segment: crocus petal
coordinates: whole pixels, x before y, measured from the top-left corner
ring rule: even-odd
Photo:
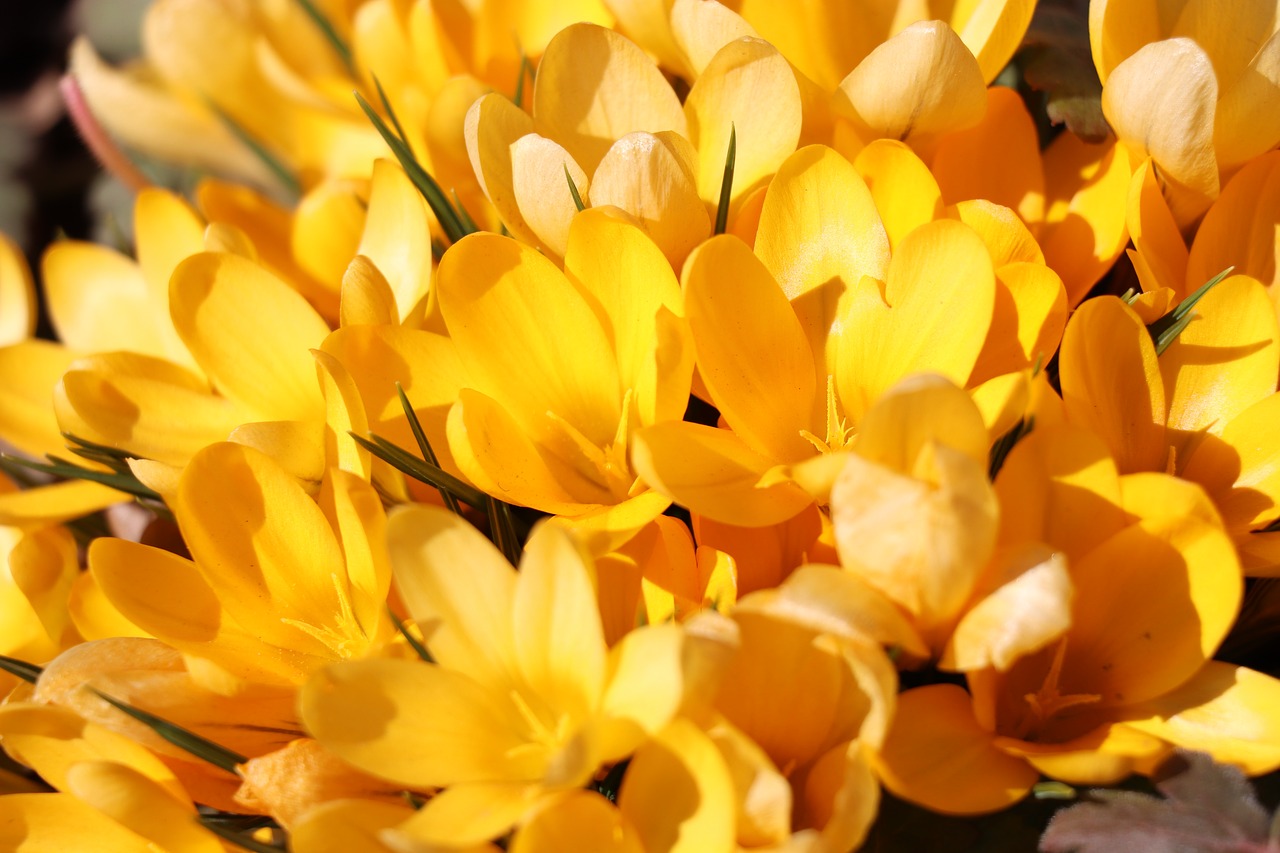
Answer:
[[[155,755],[132,740],[84,719],[72,710],[56,705],[38,705],[15,703],[0,708],[0,730],[5,738],[6,748],[14,750],[23,761],[37,771],[45,781],[58,790],[68,790],[68,774],[77,763],[85,761],[111,761],[130,768],[162,786],[167,796],[176,802],[189,801],[175,777]]]
[[[637,751],[631,762],[618,799],[618,808],[634,827],[646,850],[662,850],[674,853],[726,853],[735,849],[734,788],[727,768],[713,742],[692,723],[679,718]]]
[[[1119,0],[1100,0],[1089,7],[1089,22],[1090,44],[1095,65],[1101,80],[1104,84],[1116,66],[1146,44],[1158,41],[1166,34],[1162,29],[1158,7],[1154,5],[1126,3]]]
[[[1217,761],[1236,765],[1252,776],[1271,772],[1280,766],[1280,724],[1273,713],[1280,698],[1280,681],[1253,670],[1211,660],[1194,676],[1178,689],[1131,709],[1132,719],[1125,720],[1127,725],[1185,748],[1208,752]]]
[[[1070,421],[1088,428],[1104,439],[1122,474],[1145,470],[1164,471],[1168,452],[1165,433],[1166,407],[1164,385],[1151,336],[1137,315],[1117,297],[1106,296],[1084,302],[1076,311],[1065,332],[1060,355],[1060,372],[1063,402]]]
[[[1127,149],[1113,142],[1096,145],[1087,144],[1071,132],[1059,135],[1043,153],[1045,180],[1045,220],[1039,234],[1047,264],[1064,280],[1069,304],[1076,306],[1113,264],[1125,246],[1129,237],[1125,217],[1130,171],[1130,163]]]
[[[513,634],[521,640],[515,647],[523,677],[535,693],[578,720],[587,717],[602,691],[605,674],[605,647],[592,577],[595,565],[570,534],[550,525],[537,528],[526,543],[513,601]]]
[[[452,247],[440,264],[438,284],[441,310],[471,380],[471,388],[498,398],[532,437],[556,439],[555,426],[545,414],[549,411],[573,426],[599,448],[612,442],[621,415],[618,370],[605,329],[577,288],[548,260],[532,248],[496,234],[472,234]],[[545,335],[544,322],[553,316],[560,332],[553,341]],[[476,287],[476,281],[486,282],[485,288]]]
[[[480,532],[452,513],[437,507],[415,505],[392,512],[387,525],[388,548],[395,571],[397,588],[411,615],[423,630],[436,658],[446,665],[475,675],[481,681],[499,681],[513,677],[517,666],[510,624],[515,598],[516,577],[513,568]],[[462,563],[470,567],[464,574],[451,570]]]
[[[774,463],[754,451],[732,432],[684,422],[669,422],[644,429],[635,435],[632,464],[642,479],[653,488],[694,511],[721,521],[747,526],[759,526],[778,523],[794,516],[811,503],[812,499],[794,483],[787,480],[766,481],[765,476]]]
[[[468,111],[464,126],[467,150],[475,174],[482,190],[497,210],[502,220],[513,234],[527,242],[536,243],[536,238],[520,213],[513,190],[513,177],[510,147],[516,140],[533,131],[533,120],[506,97],[491,93],[477,100]]]
[[[655,65],[637,46],[618,33],[592,24],[575,24],[559,32],[548,44],[540,62],[533,95],[533,108],[537,131],[562,143],[586,172],[593,173],[613,141],[633,131],[655,132],[672,130],[687,136],[685,117],[675,93]]]
[[[0,846],[22,853],[54,853],[65,850],[107,848],[120,853],[152,853],[156,847],[151,841],[130,831],[72,794],[21,793],[0,797]]]
[[[412,808],[406,804],[361,800],[336,800],[324,803],[308,811],[290,830],[290,845],[298,853],[347,853],[352,850],[363,850],[375,853],[393,853],[390,848],[381,843],[379,836],[382,831],[400,824],[414,813]]]
[[[1102,98],[1103,113],[1121,141],[1131,146],[1137,158],[1152,156],[1175,197],[1170,202],[1176,219],[1184,225],[1197,219],[1219,192],[1218,168],[1213,147],[1214,115],[1219,92],[1211,60],[1193,39],[1182,37],[1148,43],[1117,66],[1104,87]]]
[[[963,453],[979,464],[987,462],[988,432],[981,415],[970,396],[950,381],[938,375],[925,373],[908,376],[886,391],[866,415],[860,426],[856,447],[859,457],[901,473],[912,473],[924,447],[931,442],[939,442]]]
[[[1280,78],[1280,35],[1273,34],[1254,56],[1238,79],[1222,87],[1215,123],[1214,143],[1220,167],[1225,171],[1265,153],[1280,141],[1280,126],[1274,113],[1262,106],[1275,97]],[[1223,54],[1243,58],[1248,52],[1229,48]]]
[[[1037,429],[1018,443],[1010,453],[996,479],[995,486],[1001,508],[1000,544],[1004,546],[1027,542],[1043,542],[1066,553],[1072,564],[1126,525],[1129,519],[1121,508],[1120,480],[1115,464],[1106,447],[1096,435],[1080,428],[1059,426]]]
[[[351,616],[349,595],[342,580],[346,575],[340,548],[325,516],[297,481],[266,455],[235,443],[214,444],[195,456],[184,472],[174,509],[191,552],[207,579],[218,591],[220,603],[239,623],[289,646],[286,636],[308,648],[303,638],[320,636],[333,643],[332,654],[345,657],[356,653],[368,640]],[[226,506],[238,506],[235,516],[226,514]],[[258,496],[247,503],[246,496]]]
[[[570,224],[577,210],[570,188],[570,179],[584,204],[590,204],[590,185],[587,174],[568,151],[555,141],[535,133],[520,137],[510,147],[512,190],[516,204],[525,222],[541,242],[556,256],[563,257],[566,249]]]
[[[1143,289],[1149,293],[1161,287],[1173,289],[1181,299],[1191,292],[1184,289],[1188,262],[1188,251],[1173,215],[1161,191],[1152,158],[1146,158],[1137,168],[1131,180],[1127,206],[1126,221],[1136,252],[1135,263]],[[1220,269],[1209,275],[1216,275]]]
[[[321,349],[336,356],[354,380],[365,408],[370,430],[401,447],[412,448],[416,446],[396,390],[396,382],[400,383],[440,464],[448,471],[456,471],[445,435],[445,422],[450,408],[464,383],[463,369],[453,342],[440,334],[390,325],[368,325],[339,329],[325,339]]]
[[[1269,287],[1273,301],[1280,299],[1280,289],[1276,288],[1277,269],[1274,236],[1275,212],[1280,206],[1280,154],[1269,152],[1244,167],[1228,182],[1220,198],[1206,214],[1198,229],[1186,262],[1185,290],[1178,290],[1184,296],[1229,266],[1234,266],[1236,272],[1250,275]],[[1178,281],[1175,286],[1182,287],[1184,282]]]
[[[371,260],[361,255],[356,255],[350,261],[342,276],[342,287],[340,299],[340,326],[396,324],[399,319],[395,297],[385,277]]]
[[[370,453],[354,441],[352,434],[360,435],[368,432],[369,424],[359,390],[352,376],[337,358],[321,350],[313,349],[312,354],[316,361],[317,375],[326,404],[326,416],[324,428],[324,458],[326,465],[354,473],[368,481],[372,469]]]
[[[755,247],[756,253],[792,303],[810,342],[819,381],[834,373],[838,337],[831,332],[846,313],[855,286],[865,274],[883,280],[889,260],[889,242],[875,207],[874,199],[856,170],[838,153],[822,146],[810,146],[795,153],[781,165],[765,196]]]
[[[358,251],[366,219],[367,206],[354,183],[345,181],[327,181],[310,190],[298,203],[291,233],[291,248],[300,265],[319,281],[333,282],[341,280],[344,272]],[[379,169],[375,162],[375,175]]]
[[[981,727],[974,716],[970,698],[962,688],[947,683],[908,690],[900,695],[893,725],[881,750],[870,757],[884,785],[896,795],[946,814],[976,814],[1000,810],[1022,799],[1040,775],[1024,761],[1006,754],[993,744],[993,735]]]
[[[736,202],[767,181],[798,145],[801,129],[801,97],[790,64],[774,47],[761,39],[745,38],[725,44],[706,67],[686,97],[684,110],[688,123],[688,137],[697,150],[697,191],[706,204],[715,206],[720,196],[731,128],[736,131],[736,154],[731,198]]]
[[[45,254],[42,265],[43,278],[52,321],[60,339],[73,348],[90,351],[129,350],[154,355],[164,355],[164,348],[158,328],[164,317],[157,314],[152,304],[146,282],[135,262],[104,246],[74,241],[63,241],[54,244]],[[112,318],[112,322],[102,322],[104,315]]]
[[[1029,0],[1005,0],[1001,2],[978,3],[972,6],[952,7],[950,23],[977,59],[986,83],[991,84],[1008,63],[1021,42],[1037,5]]]
[[[263,420],[323,420],[323,406],[308,350],[322,341],[329,331],[326,323],[298,293],[262,268],[238,256],[203,253],[187,259],[174,272],[171,294],[171,308],[175,326],[194,356],[224,394],[261,414]]]
[[[424,806],[383,836],[395,841],[398,847],[413,849],[417,846],[453,848],[479,844],[506,834],[535,803],[537,787],[520,783],[481,783],[477,784],[456,784],[432,797]]]
[[[576,284],[596,299],[606,315],[622,387],[638,390],[650,380],[644,377],[662,343],[658,338],[657,316],[662,309],[677,315],[682,313],[679,283],[662,255],[642,231],[601,211],[593,211],[578,217],[569,232],[569,249],[565,257],[565,274]],[[681,389],[678,414],[674,409],[675,400],[664,400],[660,406],[654,395],[661,393],[662,388],[650,388],[647,402],[640,403],[642,422],[671,418],[681,416],[686,399]],[[636,134],[624,139],[638,140]],[[667,150],[660,140],[657,146]]]
[[[601,556],[623,546],[643,527],[661,516],[671,504],[671,498],[651,490],[645,490],[618,503],[587,508],[582,512],[571,516],[561,515],[548,519],[548,523],[570,531],[585,549],[594,556]]]
[[[684,276],[685,308],[697,348],[700,375],[728,424],[755,450],[780,461],[798,461],[812,454],[812,449],[800,433],[815,426],[810,417],[814,407],[815,377],[812,354],[791,304],[761,262],[736,237],[718,236],[699,247],[688,263]]]
[[[836,108],[855,121],[868,138],[887,138],[916,141],[971,127],[980,121],[986,108],[986,86],[977,61],[951,27],[940,21],[922,21],[910,25],[877,47],[841,82],[836,98]]]
[[[65,453],[65,443],[51,405],[54,389],[62,375],[75,359],[75,353],[49,341],[30,339],[0,349],[0,435],[19,449],[34,456],[40,456],[48,452]]]
[[[917,229],[906,238],[892,258],[883,290],[877,281],[864,277],[852,290],[840,333],[836,380],[842,402],[854,423],[859,422],[877,398],[900,379],[914,372],[935,371],[961,386],[967,384],[992,322],[995,296],[995,278],[986,246],[971,228],[953,220],[936,220]]]
[[[106,537],[96,540],[89,558],[91,571],[112,606],[133,624],[185,653],[210,659],[233,672],[271,684],[297,683],[330,658],[296,632],[276,630],[268,634],[246,629],[222,609],[214,589],[190,561],[156,548]],[[171,603],[176,600],[184,602],[180,612],[175,611]]]
[[[199,209],[208,221],[234,227],[244,234],[253,234],[252,247],[271,272],[298,292],[326,319],[335,318],[338,312],[338,282],[318,281],[302,270],[293,257],[291,246],[292,211],[250,187],[207,179],[197,186],[196,193]],[[216,251],[215,247],[205,246],[208,251]]]
[[[906,144],[894,139],[877,139],[865,147],[853,163],[870,190],[893,251],[912,230],[940,216],[942,210],[941,192],[933,175],[925,164]]]
[[[126,450],[132,454],[181,466],[197,451],[211,443],[225,439],[249,414],[231,401],[191,387],[190,378],[159,370],[164,364],[118,352],[108,361],[101,358],[86,360],[65,374],[55,394],[55,406],[62,429],[85,439]]]
[[[27,525],[36,522],[61,522],[91,514],[127,499],[127,495],[104,485],[85,480],[73,480],[12,492],[0,492],[0,525],[13,526]]]
[[[744,527],[718,521],[697,514],[693,515],[693,528],[697,542],[730,555],[735,562],[739,595],[778,586],[789,573],[808,559],[817,558],[818,538],[822,530],[821,513],[814,504],[781,524],[758,527]]]
[[[1103,705],[1122,705],[1146,701],[1182,685],[1212,656],[1235,617],[1243,586],[1233,545],[1221,529],[1197,519],[1149,519],[1120,532],[1071,567],[1076,593],[1068,650],[1062,672],[1063,684],[1088,686],[1084,692],[1098,694]],[[1154,647],[1161,649],[1159,656],[1149,653]]]
[[[993,321],[986,342],[974,368],[970,383],[1047,363],[1058,348],[1067,320],[1067,295],[1061,279],[1052,269],[1042,264],[1024,263],[1005,264],[996,271],[997,287]]]
[[[15,243],[6,236],[0,234],[0,346],[6,346],[31,337],[35,333],[37,301],[31,273],[21,251]]]
[[[524,744],[520,737],[524,724],[504,694],[488,690],[463,674],[415,661],[369,659],[347,662],[320,670],[300,691],[299,710],[307,729],[329,750],[348,763],[372,775],[415,788],[490,780],[520,780],[522,775],[539,770],[511,757]]]
[[[950,134],[939,142],[931,165],[945,202],[950,204],[969,199],[986,199],[1015,210],[1025,222],[1034,226],[1044,218],[1045,179],[1034,122],[1017,91],[999,86],[986,90],[986,113],[972,127]]]
[[[468,388],[461,391],[449,415],[446,430],[456,465],[468,480],[508,502],[557,514],[578,515],[587,506],[610,503],[613,495],[584,471],[538,445],[506,407],[492,398]]]
[[[1280,395],[1271,394],[1228,423],[1219,436],[1206,436],[1186,464],[1181,476],[1202,485],[1214,500],[1228,529],[1236,539],[1248,574],[1273,574],[1279,562],[1274,550],[1277,533],[1253,533],[1280,517],[1280,468],[1277,464],[1277,447],[1268,438],[1280,410]]]
[[[985,466],[947,446],[931,442],[935,481],[930,483],[851,456],[831,491],[832,522],[842,563],[916,616],[917,624],[927,633],[953,618],[965,602],[991,552],[998,525],[996,497],[986,478]]]
[[[756,31],[736,12],[718,3],[708,3],[697,0],[676,0],[666,4],[670,8],[669,17],[670,37],[683,55],[680,60],[687,63],[693,73],[688,79],[698,79],[717,53],[728,44],[744,38],[758,38]],[[637,40],[640,45],[648,42]]]
[[[1065,558],[1062,554],[1031,546],[1026,548],[1007,551],[997,556],[994,566],[986,573],[974,595],[976,602],[961,618],[948,642],[939,666],[945,669],[964,672],[991,667],[999,671],[1007,671],[1017,659],[1040,649],[1065,632],[1070,625],[1073,589]]]
[[[679,270],[690,251],[710,234],[711,222],[706,205],[698,195],[693,171],[697,156],[688,141],[670,132],[658,134],[636,132],[622,137],[610,147],[593,176],[591,186],[591,204],[597,206],[612,205],[629,214],[646,234],[660,247],[674,270]],[[629,267],[623,266],[615,271],[625,271]]]
[[[684,686],[681,668],[683,634],[674,625],[656,625],[636,629],[630,632],[609,652],[608,685],[601,698],[600,711],[612,719],[634,723],[634,731],[628,733],[630,743],[615,744],[616,758],[630,753],[646,735],[657,733],[673,718],[684,697]]]
[[[105,760],[79,762],[67,772],[68,789],[78,797],[123,826],[132,830],[162,849],[194,853],[221,853],[225,849],[216,836],[198,824],[193,805],[174,796],[170,790],[132,767]]]
[[[1104,724],[1085,734],[1060,743],[1030,743],[1001,737],[996,742],[1010,755],[1023,757],[1036,769],[1051,777],[1079,785],[1113,785],[1137,771],[1141,764],[1149,767],[1158,766],[1160,759],[1171,750],[1160,740],[1124,724]]]
[[[1280,365],[1280,331],[1267,293],[1259,283],[1247,276],[1232,276],[1215,287],[1196,306],[1197,317],[1158,359],[1169,408],[1167,423],[1171,441],[1180,458],[1184,458],[1201,430],[1220,435],[1227,424],[1251,405],[1274,392]]]
[[[395,297],[400,319],[404,318],[427,290],[433,264],[429,236],[434,219],[422,196],[397,164],[388,160],[378,160],[374,164],[367,211],[362,238],[352,255],[358,254],[367,257],[385,277]]]
[[[520,828],[511,843],[511,853],[553,853],[566,850],[591,850],[600,853],[644,853],[645,848],[641,844],[636,832],[616,807],[594,792],[575,792],[542,808]]]

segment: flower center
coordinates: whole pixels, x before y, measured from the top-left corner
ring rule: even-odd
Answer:
[[[1069,709],[1096,703],[1102,698],[1097,694],[1064,694],[1060,692],[1059,682],[1068,639],[1064,636],[1058,643],[1051,665],[1038,692],[1025,694],[1023,698],[1027,705],[1027,710],[1018,728],[1016,736],[1021,739],[1033,741],[1043,736],[1049,723]]]
[[[851,444],[855,431],[840,414],[834,383],[834,377],[828,374],[827,381],[826,433],[824,439],[807,430],[801,430],[800,435],[813,445],[821,453],[832,453],[844,450]]]

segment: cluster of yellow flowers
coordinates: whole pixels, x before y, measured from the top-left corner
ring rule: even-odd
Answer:
[[[145,62],[117,69],[77,44],[68,89],[88,136],[135,185],[145,181],[115,145],[211,171],[190,202],[160,187],[139,187],[132,257],[101,245],[63,240],[43,257],[43,295],[60,343],[36,339],[32,278],[15,246],[0,241],[0,437],[13,449],[0,476],[0,638],[7,700],[0,707],[0,848],[27,851],[273,850],[338,851],[853,851],[868,837],[882,791],[947,814],[981,814],[1016,804],[1043,778],[1100,786],[1155,769],[1179,746],[1255,774],[1280,769],[1280,680],[1213,658],[1239,616],[1247,579],[1280,575],[1280,4],[1258,0],[1092,0],[1086,25],[1110,138],[1092,143],[1064,131],[1045,146],[1018,90],[995,84],[1032,22],[1033,0],[885,4],[856,0],[155,0],[144,21]],[[1119,261],[1131,271],[1129,293],[1086,297]]]

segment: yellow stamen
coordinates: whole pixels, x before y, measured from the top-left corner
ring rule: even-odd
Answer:
[[[307,621],[284,617],[280,619],[282,623],[303,632],[332,650],[338,658],[344,659],[352,656],[356,652],[351,647],[353,640],[358,638],[367,639],[368,635],[355,613],[346,586],[336,573],[330,573],[338,606],[333,623],[326,625],[317,625]]]
[[[842,451],[851,443],[855,431],[839,414],[839,409],[834,382],[834,376],[829,374],[827,380],[826,433],[825,438],[821,439],[808,430],[801,430],[800,435],[822,453],[830,453]]]
[[[1023,695],[1030,712],[1024,719],[1019,729],[1018,737],[1028,740],[1033,740],[1042,734],[1047,723],[1068,709],[1098,702],[1102,697],[1097,694],[1063,694],[1059,692],[1059,684],[1067,643],[1065,636],[1059,641],[1050,667],[1040,688],[1036,693]]]

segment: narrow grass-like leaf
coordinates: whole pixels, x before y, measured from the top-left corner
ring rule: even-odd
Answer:
[[[413,154],[413,149],[408,137],[383,88],[378,77],[374,75],[373,80],[381,103],[395,130],[397,138],[403,142],[407,150],[416,158]]]
[[[234,136],[254,153],[290,194],[295,199],[301,196],[301,186],[297,178],[274,153],[268,149],[233,118],[210,100],[206,100],[207,106],[212,110],[222,123]]]
[[[490,524],[491,536],[495,544],[513,566],[518,566],[523,551],[519,536],[516,530],[510,504],[490,497],[486,510]]]
[[[371,433],[367,438],[351,432],[353,439],[371,453],[412,478],[441,490],[446,490],[462,501],[476,508],[484,508],[489,496],[457,478],[440,468],[417,458],[395,445]]]
[[[451,194],[460,220],[465,228],[471,233],[481,230],[475,222],[463,204],[457,193],[456,189],[452,189]]]
[[[34,683],[43,671],[42,667],[11,657],[0,655],[0,669],[29,683]]]
[[[416,637],[412,633],[407,626],[394,612],[388,604],[387,611],[394,624],[401,635],[414,650],[422,660],[428,663],[435,663],[435,660],[425,645]]]
[[[356,78],[356,72],[350,48],[338,34],[331,21],[309,0],[296,0],[307,15],[319,29],[341,59],[352,78]]]
[[[1154,343],[1157,356],[1161,355],[1177,338],[1195,317],[1190,313],[1197,303],[1215,286],[1223,280],[1234,270],[1234,266],[1225,269],[1200,287],[1168,313],[1147,326]]]
[[[585,206],[575,182],[567,167],[567,164],[564,164],[564,172],[572,198],[578,212],[582,212],[585,208]]]
[[[431,447],[415,411],[400,383],[396,381],[396,389],[403,410],[423,459],[428,463],[439,468],[438,458]],[[454,514],[461,514],[461,509],[456,498],[449,490],[439,489],[440,493],[445,504]]]
[[[114,707],[145,725],[166,741],[202,760],[234,775],[239,775],[236,766],[247,762],[248,758],[177,725],[147,712],[143,711],[100,691],[93,689],[94,693]]]
[[[521,49],[518,77],[513,99],[515,107],[523,109],[524,91],[526,77],[532,77],[532,67],[526,54]]]
[[[100,483],[137,497],[163,503],[162,496],[139,482],[135,477],[121,473],[100,471],[79,466],[55,456],[49,456],[50,463],[46,464],[4,454],[0,454],[0,470],[10,473],[15,469],[29,469],[62,478],[87,480]]]
[[[406,143],[393,132],[360,93],[356,92],[355,97],[361,108],[395,155],[411,181],[427,201],[450,242],[456,242],[471,231],[465,227],[437,182],[420,165]]]
[[[203,827],[210,832],[228,842],[243,849],[260,853],[282,853],[286,848],[260,842],[250,837],[237,832],[211,819],[207,816],[202,816],[197,819]]]
[[[718,235],[724,233],[726,229],[732,191],[736,158],[736,126],[731,123],[731,130],[715,223],[714,233]]]
[[[1020,440],[1032,432],[1034,428],[1034,416],[1029,416],[1020,420],[995,442],[989,452],[989,479],[994,482],[1008,455]]]

